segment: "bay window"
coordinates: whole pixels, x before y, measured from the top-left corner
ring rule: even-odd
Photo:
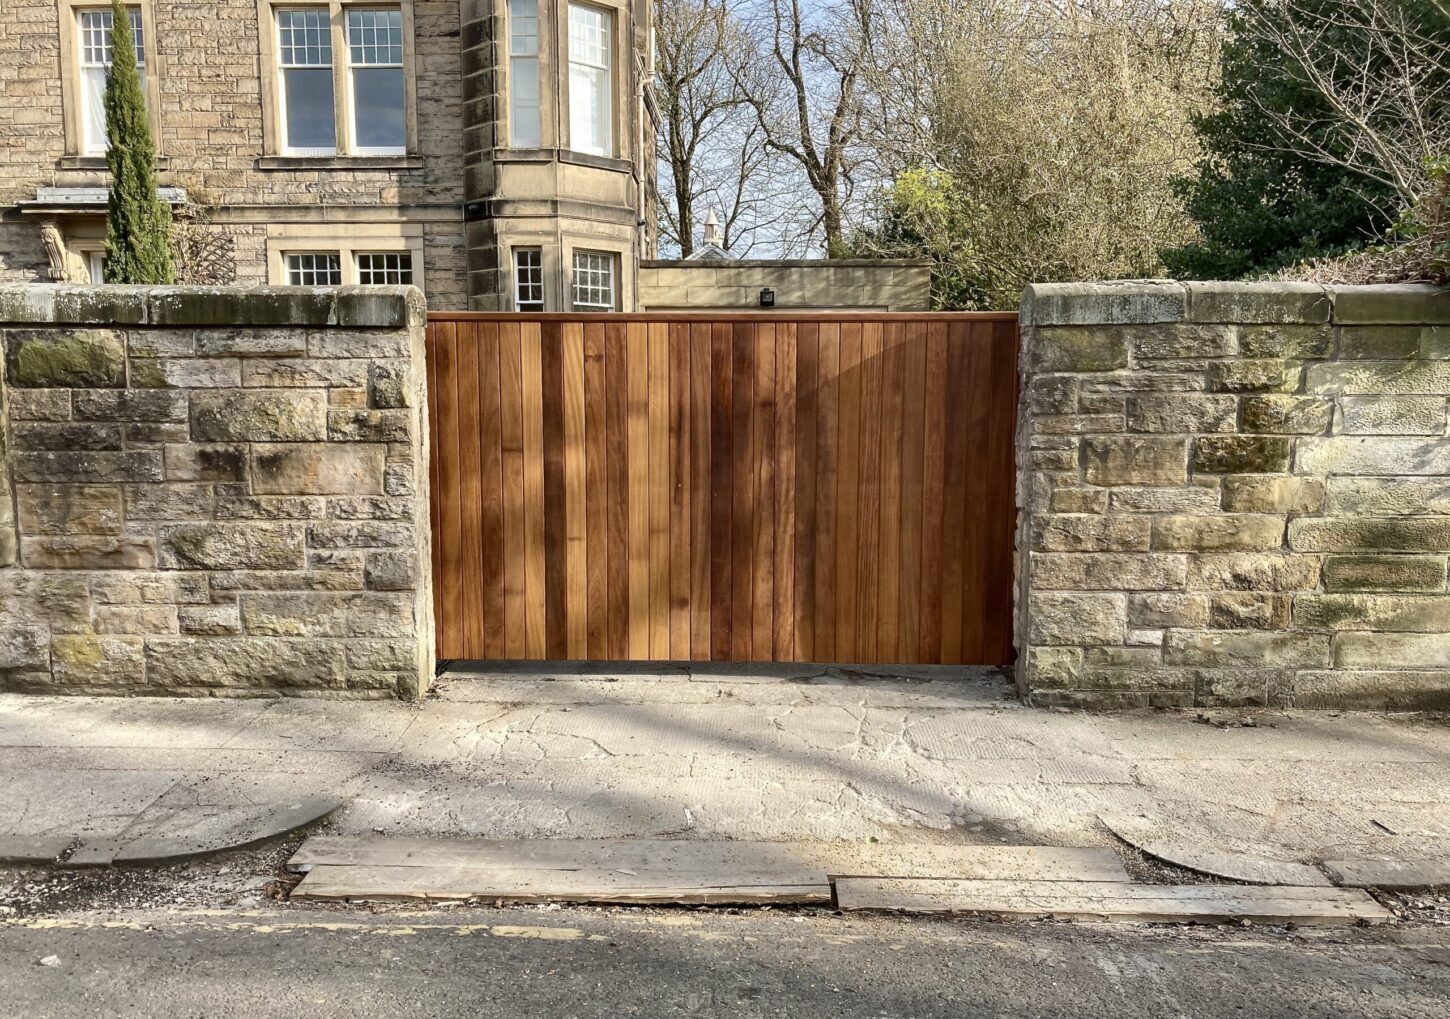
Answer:
[[[521,148],[538,148],[541,144],[539,37],[538,0],[509,0],[508,8],[509,30],[509,121],[511,146]]]
[[[569,32],[569,71],[570,149],[601,156],[613,156],[613,18],[609,11],[583,4],[571,3],[568,10]]]

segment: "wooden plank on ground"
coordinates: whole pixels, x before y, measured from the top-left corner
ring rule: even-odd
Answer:
[[[1389,922],[1393,916],[1364,892],[1350,889],[1220,885],[1145,885],[1114,883],[1032,881],[1028,882],[881,878],[840,878],[836,883],[838,907],[844,910],[876,910],[941,913],[985,913],[1001,915],[1140,922],[1225,922],[1248,920],[1263,923],[1332,926]]]
[[[614,870],[551,870],[495,868],[354,866],[320,865],[311,870],[290,896],[300,900],[440,900],[478,898],[524,902],[557,901],[631,903],[731,904],[739,903],[828,904],[832,899],[831,885],[824,874],[773,875],[742,872],[636,875]]]
[[[1354,888],[1419,889],[1450,886],[1450,860],[1439,858],[1407,861],[1369,859],[1326,861],[1323,865],[1336,884]]]
[[[1130,880],[1117,854],[1106,848],[1014,846],[955,846],[878,843],[752,842],[624,839],[568,840],[470,840],[386,837],[313,836],[306,841],[287,863],[293,869],[326,866],[444,867],[530,869],[625,868],[640,873],[724,872],[793,873],[804,868],[833,876],[947,877],[986,880],[1124,882]]]

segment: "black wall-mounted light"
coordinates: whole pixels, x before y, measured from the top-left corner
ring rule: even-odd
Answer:
[[[763,308],[775,308],[776,296],[774,289],[770,288],[764,288],[760,291],[759,298],[759,306]]]

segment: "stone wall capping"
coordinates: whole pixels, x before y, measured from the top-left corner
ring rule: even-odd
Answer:
[[[1433,325],[1450,324],[1450,290],[1428,284],[1396,284],[1390,285],[1333,286],[1328,288],[1335,307],[1334,322],[1341,325],[1358,324],[1378,325],[1423,324]]]
[[[1072,325],[1151,324],[1183,321],[1187,316],[1187,290],[1180,282],[1168,280],[1144,280],[1089,283],[1031,284],[1025,290],[1021,309],[1022,320],[1038,326]]]
[[[1330,322],[1332,306],[1330,295],[1323,285],[1311,283],[1189,282],[1185,284],[1188,294],[1188,317],[1190,321],[1205,323],[1229,323],[1241,325],[1270,324],[1317,324]]]

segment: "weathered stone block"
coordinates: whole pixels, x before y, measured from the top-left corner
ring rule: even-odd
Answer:
[[[1371,325],[1367,326],[1344,326],[1339,329],[1339,357],[1345,360],[1413,360],[1419,355],[1421,326],[1395,326]]]
[[[236,327],[241,322],[251,327],[268,326],[323,326],[334,320],[334,291],[308,288],[259,287],[250,289],[228,288],[156,288],[150,292],[149,321],[156,325]]]
[[[1347,475],[1381,475],[1385,474],[1443,476],[1450,475],[1450,439],[1382,436],[1335,436],[1324,438],[1307,438],[1299,441],[1296,459],[1296,468],[1304,473]]]
[[[1300,518],[1289,523],[1289,545],[1293,550],[1303,552],[1433,552],[1450,551],[1450,518],[1389,518],[1383,519],[1346,517],[1335,519]]]
[[[1181,588],[1186,574],[1188,556],[1153,554],[1080,554],[1034,553],[1031,558],[1032,586],[1042,590],[1155,590]]]
[[[173,481],[210,482],[239,482],[246,479],[248,471],[247,447],[243,445],[208,445],[187,443],[183,444],[168,444],[164,449],[166,479]]]
[[[415,392],[416,384],[410,361],[376,362],[370,365],[367,390],[369,405],[376,409],[410,408],[417,403]]]
[[[1324,323],[1330,320],[1331,302],[1324,286],[1312,283],[1288,283],[1193,282],[1185,284],[1188,294],[1188,316],[1191,321],[1246,324],[1259,323]]]
[[[71,418],[71,391],[67,389],[15,389],[8,394],[10,419],[14,421],[65,421]]]
[[[1294,599],[1294,625],[1300,629],[1317,630],[1374,630],[1384,632],[1417,632],[1450,634],[1450,596],[1400,594],[1300,594]]]
[[[232,388],[241,386],[241,362],[233,358],[136,358],[131,359],[131,385],[139,388],[188,389]]]
[[[1167,486],[1184,484],[1187,476],[1186,459],[1187,441],[1181,438],[1138,436],[1116,436],[1112,437],[1090,437],[1082,440],[1084,477],[1088,484],[1098,486],[1132,485],[1137,486]]]
[[[1054,513],[1076,513],[1101,514],[1107,510],[1109,493],[1107,489],[1085,488],[1060,488],[1050,493],[1049,508]]]
[[[330,410],[327,416],[327,439],[336,442],[393,442],[406,441],[410,438],[412,412],[407,410]]]
[[[1240,352],[1245,358],[1325,359],[1331,355],[1334,343],[1334,329],[1327,325],[1266,324],[1241,327],[1240,333]]]
[[[256,445],[252,447],[253,489],[257,494],[306,495],[382,495],[382,481],[386,451],[382,446],[369,444],[313,444]]]
[[[1153,522],[1152,545],[1154,550],[1169,551],[1274,550],[1283,545],[1284,519],[1278,516],[1245,514],[1214,516],[1179,515],[1159,517]]]
[[[1364,361],[1360,362],[1336,362],[1310,365],[1306,372],[1305,392],[1338,395],[1420,394],[1427,395],[1450,395],[1450,361]]]
[[[197,639],[189,638],[152,638],[145,641],[145,657],[151,686],[177,690],[209,688],[296,689],[324,689],[341,687],[345,681],[344,647],[337,641],[255,637]]]
[[[125,515],[129,521],[181,521],[210,518],[213,508],[212,488],[209,484],[180,483],[167,483],[125,486]]]
[[[331,517],[342,520],[414,520],[418,505],[414,499],[405,497],[383,497],[370,496],[334,498],[328,501]]]
[[[90,451],[121,450],[123,443],[120,425],[71,422],[16,422],[12,425],[11,448],[15,450],[43,451],[54,450]]]
[[[1344,477],[1328,479],[1328,511],[1338,515],[1377,517],[1450,515],[1450,479],[1436,478],[1379,478]]]
[[[191,403],[191,431],[194,440],[205,442],[307,442],[327,438],[327,403],[325,393],[315,391],[277,390],[239,390],[218,392],[200,392],[193,395]]]
[[[1267,394],[1247,397],[1243,401],[1242,426],[1246,432],[1294,435],[1321,435],[1328,431],[1333,417],[1334,403],[1329,399],[1284,394]]]
[[[144,664],[141,652],[142,642],[139,637],[85,635],[56,635],[51,642],[52,673],[56,682],[67,685],[100,686],[138,685],[144,681]]]
[[[1300,369],[1299,362],[1276,359],[1246,359],[1242,360],[1213,362],[1209,367],[1207,388],[1214,392],[1248,393],[1253,392],[1292,392],[1298,389]]]
[[[50,637],[45,627],[10,623],[0,631],[0,678],[25,673],[48,671],[50,664]]]
[[[121,489],[113,486],[83,485],[47,485],[21,484],[16,487],[16,504],[21,532],[28,535],[119,535],[123,528],[123,518]]]
[[[1128,346],[1126,337],[1122,332],[1090,328],[1040,328],[1032,331],[1029,349],[1029,358],[1034,371],[1051,372],[1100,372],[1128,367]]]
[[[1190,479],[1190,484],[1182,488],[1114,488],[1111,493],[1110,507],[1113,513],[1146,513],[1206,514],[1218,511],[1220,504],[1220,490],[1218,477]]]
[[[406,330],[381,330],[367,329],[353,331],[339,328],[311,331],[308,337],[308,352],[314,358],[337,359],[406,359],[411,355],[411,338]]]
[[[1041,415],[1034,419],[1034,427],[1038,434],[1061,434],[1065,435],[1107,433],[1116,433],[1124,430],[1125,423],[1123,414],[1094,414],[1084,412],[1064,415]],[[393,435],[390,441],[398,441],[406,436],[406,418],[398,434]]]
[[[1447,583],[1447,560],[1445,556],[1372,555],[1326,556],[1323,569],[1324,586],[1327,591],[1367,591],[1390,592],[1408,591],[1435,592],[1445,590]]]
[[[343,521],[327,521],[308,525],[307,533],[309,546],[316,549],[393,548],[412,548],[414,544],[414,533],[412,524],[368,521],[349,522]]]
[[[74,329],[12,330],[6,335],[7,377],[11,385],[21,388],[112,388],[126,385],[125,345],[121,333],[112,330]]]
[[[1066,645],[1123,644],[1127,630],[1126,599],[1123,595],[1031,593],[1029,597],[1028,613],[1029,643],[1043,645]]]
[[[1223,510],[1235,513],[1266,513],[1305,514],[1320,512],[1325,500],[1325,482],[1321,479],[1279,475],[1275,476],[1231,475],[1223,479]]]
[[[42,625],[57,633],[89,633],[91,604],[88,589],[88,577],[82,574],[33,571],[25,569],[0,570],[0,616],[9,625]]]
[[[335,360],[306,358],[286,359],[258,358],[244,360],[243,365],[243,385],[250,388],[321,388],[336,387],[357,389],[366,387],[371,363],[366,359]]]
[[[1141,359],[1216,358],[1236,355],[1238,351],[1238,330],[1233,327],[1173,323],[1168,324],[1122,327],[1121,332],[1127,339],[1135,357]]]
[[[1377,710],[1400,711],[1450,711],[1450,670],[1437,671],[1305,671],[1297,674],[1294,681],[1294,706],[1306,709]]]
[[[84,285],[13,286],[0,288],[0,322],[54,324],[134,324],[147,322],[146,293],[133,287]]]
[[[1365,286],[1334,286],[1330,288],[1335,307],[1334,320],[1341,324],[1410,324],[1450,322],[1450,292],[1425,284],[1400,284]]]
[[[218,520],[298,520],[322,518],[326,513],[326,500],[321,497],[223,495],[217,499],[215,514]]]
[[[368,405],[368,395],[366,389],[352,388],[332,388],[327,390],[328,404],[331,409],[366,409]]]
[[[406,591],[418,589],[420,579],[417,553],[410,551],[383,551],[369,552],[365,559],[364,580],[368,589],[383,591]]]
[[[1388,664],[1405,669],[1450,669],[1450,642],[1443,633],[1370,633],[1346,631],[1333,634],[1334,664],[1344,668],[1382,669]]]
[[[241,625],[238,604],[234,602],[227,604],[186,605],[178,607],[178,626],[181,633],[202,636],[233,636],[241,633]]]
[[[410,640],[356,639],[348,642],[346,650],[346,663],[349,671],[358,670],[395,673],[415,669],[417,665],[417,646]]]
[[[1259,631],[1209,631],[1205,632],[1173,631],[1165,635],[1164,662],[1170,664],[1218,668],[1321,668],[1329,663],[1329,635]]]
[[[1231,432],[1235,430],[1238,406],[1237,398],[1233,395],[1176,393],[1172,394],[1143,394],[1132,397],[1128,402],[1127,415],[1127,428],[1136,432],[1175,433]]]
[[[1288,707],[1292,697],[1292,671],[1280,669],[1258,669],[1236,668],[1229,670],[1194,670],[1194,703],[1199,705],[1236,707],[1251,706]]]
[[[306,355],[307,349],[307,333],[305,329],[291,328],[250,328],[233,326],[229,328],[200,330],[195,334],[196,353],[202,357],[254,355],[274,357]]]
[[[110,483],[162,481],[163,477],[161,455],[154,451],[90,451],[78,452],[46,451],[42,452],[18,452],[12,454],[12,471],[15,482],[105,484]]]
[[[1446,432],[1447,418],[1447,400],[1439,396],[1379,396],[1375,397],[1345,397],[1340,400],[1342,431],[1353,434],[1420,435],[1441,435]]]
[[[100,605],[153,605],[206,603],[209,599],[207,579],[204,575],[167,572],[120,571],[98,574],[92,580],[92,591],[95,602]]]
[[[1153,592],[1129,595],[1128,616],[1130,625],[1135,628],[1158,630],[1178,628],[1202,628],[1208,626],[1209,608],[1209,597],[1201,594],[1184,594],[1168,592]]]
[[[1187,294],[1179,283],[1134,281],[1130,282],[1036,284],[1027,286],[1023,298],[1021,316],[1025,325],[1078,325],[1141,324],[1182,321],[1187,315]]]
[[[182,422],[187,419],[188,393],[169,390],[128,389],[124,390],[81,390],[74,393],[74,417],[80,420],[142,422]]]
[[[95,631],[99,634],[163,635],[177,632],[177,609],[173,606],[150,605],[146,606],[96,606],[93,615]]]
[[[1147,551],[1150,542],[1151,522],[1148,517],[1108,517],[1093,515],[1037,515],[1032,522],[1034,548],[1041,551],[1058,552]]]
[[[1289,439],[1278,436],[1236,435],[1215,435],[1197,438],[1194,443],[1193,469],[1200,472],[1226,474],[1253,473],[1274,473],[1288,470],[1290,455]]]
[[[1078,402],[1079,396],[1078,380],[1074,376],[1066,375],[1038,375],[1025,382],[1031,409],[1038,414],[1074,414],[1079,408]]]
[[[1278,630],[1287,629],[1291,618],[1291,596],[1256,592],[1230,591],[1214,594],[1211,599],[1208,625],[1212,628],[1236,630]]]
[[[145,569],[155,566],[155,543],[147,536],[121,534],[117,535],[74,535],[46,537],[25,537],[21,539],[21,561],[29,569]]]
[[[240,570],[289,570],[304,568],[304,531],[300,524],[251,522],[243,523],[216,522],[170,525],[159,528],[160,565],[167,569]]]
[[[261,593],[245,595],[241,603],[241,620],[246,633],[273,636],[324,637],[349,636],[382,637],[408,637],[414,633],[411,596],[404,594],[364,593]]]

